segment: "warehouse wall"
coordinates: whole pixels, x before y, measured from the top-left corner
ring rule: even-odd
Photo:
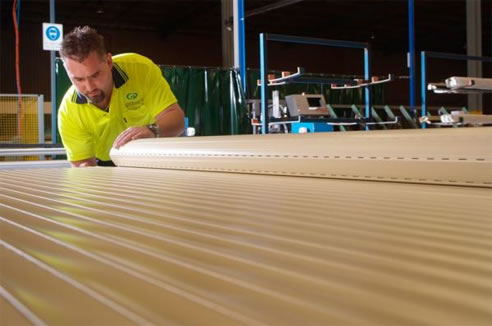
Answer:
[[[108,48],[112,53],[137,52],[149,57],[157,63],[166,65],[221,66],[221,35],[206,34],[200,35],[173,34],[165,39],[156,32],[98,29],[105,36]],[[363,62],[362,51],[354,49],[343,49],[315,46],[272,43],[269,47],[270,69],[295,71],[297,66],[303,66],[308,72],[345,74],[363,74]],[[50,101],[50,72],[49,51],[42,51],[41,24],[26,23],[21,24],[20,53],[21,81],[23,93],[45,94],[46,101]],[[15,93],[15,46],[13,28],[2,23],[1,38],[2,47],[0,54],[0,93]],[[373,74],[382,76],[392,72],[398,75],[408,75],[405,54],[389,54],[382,51],[373,51]],[[429,81],[439,81],[452,75],[466,75],[465,63],[437,60],[431,63],[429,74]],[[408,80],[402,80],[387,85],[386,102],[393,105],[408,105]],[[443,96],[429,94],[429,105],[462,106],[466,105],[466,96],[460,95]],[[258,40],[250,39],[247,45],[247,57],[248,67],[257,68],[259,59]],[[420,83],[416,83],[417,103],[420,103]],[[485,101],[486,106],[491,107],[490,94]],[[74,27],[68,25],[64,27],[66,33]],[[484,67],[486,72],[491,70],[490,65]]]
[[[137,32],[117,30],[108,30],[98,29],[105,37],[108,50],[115,54],[126,52],[136,52],[148,56],[156,63],[172,65],[221,66],[221,42],[220,37],[193,37],[188,35],[180,36],[172,36],[167,39],[163,39],[155,32]],[[33,24],[25,23],[21,25],[20,50],[20,62],[22,89],[23,93],[43,93],[50,101],[50,58],[49,51],[42,50],[42,41],[41,24]],[[13,28],[2,28],[1,35],[2,50],[0,56],[1,69],[0,67],[0,93],[12,93],[16,92],[15,79],[15,41]],[[64,26],[65,33],[73,29],[73,26]]]

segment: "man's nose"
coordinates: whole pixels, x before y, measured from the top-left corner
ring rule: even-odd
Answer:
[[[94,81],[90,79],[87,79],[85,85],[88,92],[89,92],[93,91],[96,87]]]

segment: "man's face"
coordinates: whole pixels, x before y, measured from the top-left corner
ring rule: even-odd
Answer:
[[[108,97],[110,97],[113,85],[112,74],[112,61],[111,54],[108,54],[102,57],[96,52],[91,52],[88,57],[81,62],[68,58],[63,58],[65,68],[69,77],[79,93],[83,94],[92,104],[107,104],[105,100],[109,100]]]

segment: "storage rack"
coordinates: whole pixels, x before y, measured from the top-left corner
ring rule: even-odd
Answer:
[[[267,52],[267,42],[272,41],[288,43],[303,44],[350,48],[364,49],[364,79],[369,80],[371,75],[370,54],[369,44],[364,42],[358,42],[334,40],[284,35],[276,34],[260,33],[260,65],[261,87],[261,133],[264,134],[268,133],[268,126],[269,120],[267,107],[268,97],[267,89],[268,85],[267,71],[268,73]],[[365,118],[370,118],[371,99],[370,90],[367,86],[365,89]],[[319,78],[317,82],[330,84],[334,83],[332,79],[323,80]],[[353,84],[354,80],[346,80],[346,84]],[[296,82],[295,79],[286,79],[290,82]]]
[[[426,117],[427,115],[427,94],[426,96],[427,88],[427,73],[428,67],[427,58],[434,58],[465,61],[472,60],[486,62],[492,62],[492,57],[474,56],[470,56],[457,54],[437,52],[425,51],[421,51],[421,118]],[[426,123],[421,123],[421,128],[426,128]]]

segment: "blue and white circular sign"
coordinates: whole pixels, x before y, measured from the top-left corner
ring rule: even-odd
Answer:
[[[43,50],[56,51],[60,49],[63,38],[63,25],[59,24],[43,23]]]
[[[46,30],[46,35],[48,39],[52,41],[56,41],[60,37],[60,33],[59,29],[55,26],[49,26]]]

